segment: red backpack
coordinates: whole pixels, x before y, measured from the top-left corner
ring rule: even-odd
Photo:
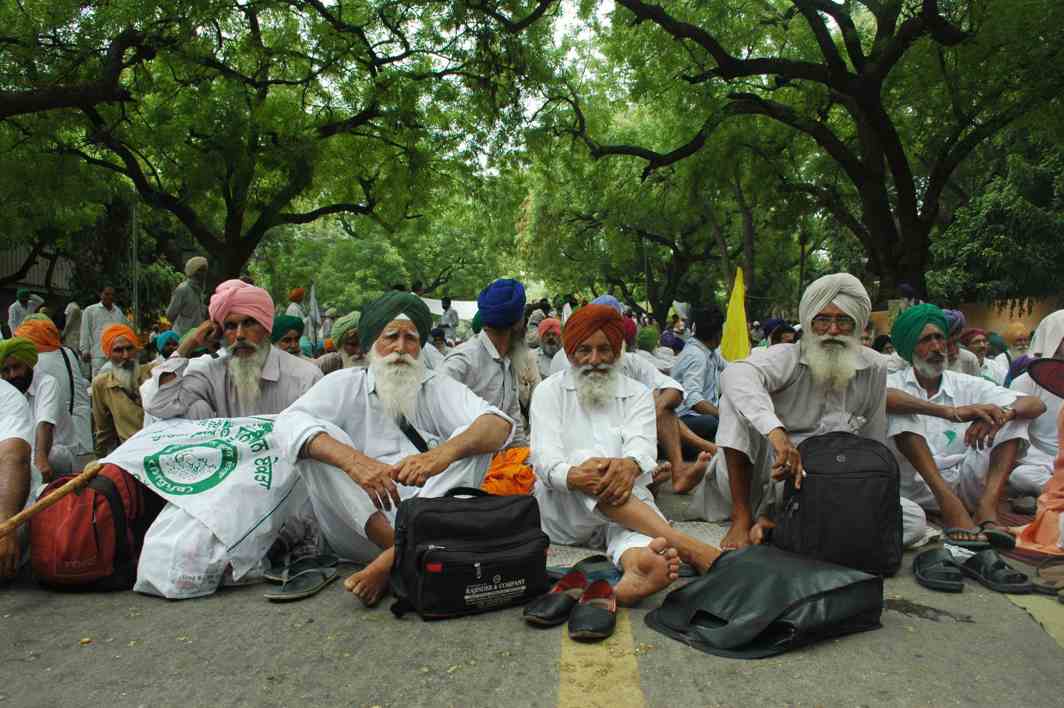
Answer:
[[[156,507],[158,498],[121,468],[108,463],[82,490],[68,495],[30,520],[31,561],[34,575],[40,584],[57,589],[82,590],[127,590],[132,588],[136,578],[139,555],[144,535],[154,516],[148,507]],[[74,475],[58,477],[47,485],[41,496],[46,495],[69,481]]]

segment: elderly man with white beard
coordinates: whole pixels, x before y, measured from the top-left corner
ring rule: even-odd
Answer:
[[[655,407],[651,389],[623,374],[620,363],[625,331],[621,315],[611,306],[591,304],[575,310],[566,323],[562,343],[572,366],[542,382],[534,391],[531,407],[532,459],[537,479],[533,492],[540,506],[542,525],[552,542],[566,544],[604,544],[609,557],[624,572],[615,590],[618,603],[630,606],[666,587],[678,577],[680,559],[690,564],[700,573],[706,572],[720,554],[719,550],[675,530],[657,508],[647,487],[657,466]]]
[[[112,324],[103,330],[100,346],[112,365],[110,369],[96,376],[92,383],[92,412],[95,435],[94,449],[97,458],[104,458],[143,427],[144,413],[140,396],[140,387],[151,375],[155,362],[137,366],[137,357],[141,347],[133,330],[126,325]]]
[[[694,494],[692,508],[700,509],[706,519],[714,521],[730,516],[732,525],[721,546],[738,549],[762,541],[781,491],[783,478],[793,477],[799,487],[803,472],[797,446],[809,437],[842,430],[882,442],[886,442],[886,363],[876,351],[862,346],[860,338],[871,312],[871,301],[861,282],[847,273],[826,275],[807,286],[798,309],[804,335],[799,342],[756,349],[747,359],[730,364],[721,376],[720,423],[716,441],[725,453],[716,457]],[[903,514],[903,536],[908,543],[922,536],[926,528],[926,517],[916,505],[899,498]]]
[[[310,389],[322,376],[321,370],[312,363],[272,346],[270,338],[274,316],[274,303],[265,290],[234,279],[220,284],[211,298],[209,308],[210,319],[201,324],[191,336],[185,338],[173,356],[155,368],[153,375],[158,383],[158,390],[146,408],[148,414],[161,419],[179,418],[200,419],[219,417],[237,417],[279,413]],[[208,338],[220,329],[230,356],[211,360],[193,371],[188,368],[190,353],[203,346]]]
[[[561,349],[561,323],[557,318],[546,317],[540,321],[537,327],[537,333],[539,341],[539,347],[537,353],[537,362],[541,379],[545,379],[551,374],[551,363],[553,358]]]
[[[369,347],[369,369],[351,368],[330,374],[278,417],[275,429],[284,432],[286,454],[297,466],[307,486],[322,533],[332,550],[342,557],[369,562],[366,568],[348,577],[344,586],[369,607],[385,594],[394,557],[394,509],[403,498],[440,496],[453,487],[474,485],[488,465],[491,454],[509,444],[514,422],[454,379],[429,370],[420,354],[428,339],[432,318],[426,305],[415,294],[392,291],[364,308],[359,325],[361,341]]]
[[[997,524],[997,506],[1018,458],[1028,446],[1028,423],[1046,411],[1046,405],[1035,396],[1023,396],[978,377],[948,371],[948,321],[941,308],[926,303],[902,311],[890,332],[898,353],[913,366],[889,375],[889,433],[901,455],[901,493],[925,509],[941,511],[951,540],[963,542],[990,542],[1008,531]]]

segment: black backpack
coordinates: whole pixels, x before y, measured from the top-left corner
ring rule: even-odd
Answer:
[[[806,439],[798,448],[806,474],[800,490],[795,490],[792,478],[786,481],[782,508],[771,536],[773,545],[790,552],[883,576],[891,576],[900,568],[902,557],[902,524],[899,468],[892,452],[880,442],[845,432],[835,432]]]
[[[413,610],[424,619],[441,619],[483,612],[524,603],[544,593],[548,588],[546,556],[550,538],[541,530],[538,504],[532,496],[494,496],[477,489],[460,487],[450,490],[443,498],[411,498],[400,503],[396,518],[395,558],[390,577],[392,589],[397,599],[390,609],[398,617]]]

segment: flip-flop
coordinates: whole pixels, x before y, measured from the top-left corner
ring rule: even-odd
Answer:
[[[313,567],[289,576],[288,580],[277,590],[265,593],[264,597],[270,601],[281,602],[299,600],[314,595],[338,577],[338,570],[334,567],[329,568]]]
[[[986,537],[991,547],[1006,550],[1011,550],[1015,548],[1016,543],[1014,537],[994,521],[986,520],[978,524],[980,530]]]
[[[323,555],[304,556],[286,565],[281,564],[272,566],[263,576],[265,581],[276,584],[283,584],[288,579],[306,570],[316,568],[326,568],[335,567],[339,561],[337,556],[330,554],[321,554]]]
[[[983,550],[991,547],[991,544],[980,528],[971,528],[952,527],[942,529],[947,543],[969,550]],[[975,535],[982,534],[984,540],[977,540],[971,539],[965,540],[952,538],[953,535],[962,535],[960,534]]]
[[[963,592],[963,575],[957,566],[951,553],[943,548],[934,548],[921,553],[914,558],[913,565],[913,571],[916,581],[920,584],[931,589],[946,592]]]
[[[977,553],[962,563],[956,564],[962,573],[982,584],[986,587],[997,592],[1016,594],[1028,594],[1034,591],[1034,586],[1027,575],[1020,572],[1006,563],[995,550],[989,549]]]

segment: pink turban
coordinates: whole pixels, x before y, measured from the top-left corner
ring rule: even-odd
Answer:
[[[545,318],[539,323],[537,331],[540,338],[549,332],[554,332],[556,335],[561,336],[561,324],[559,320],[555,318]]]
[[[210,300],[209,313],[211,319],[221,325],[229,314],[238,314],[253,318],[269,332],[273,328],[274,310],[274,303],[266,290],[246,283],[237,279],[231,279],[218,285]]]

